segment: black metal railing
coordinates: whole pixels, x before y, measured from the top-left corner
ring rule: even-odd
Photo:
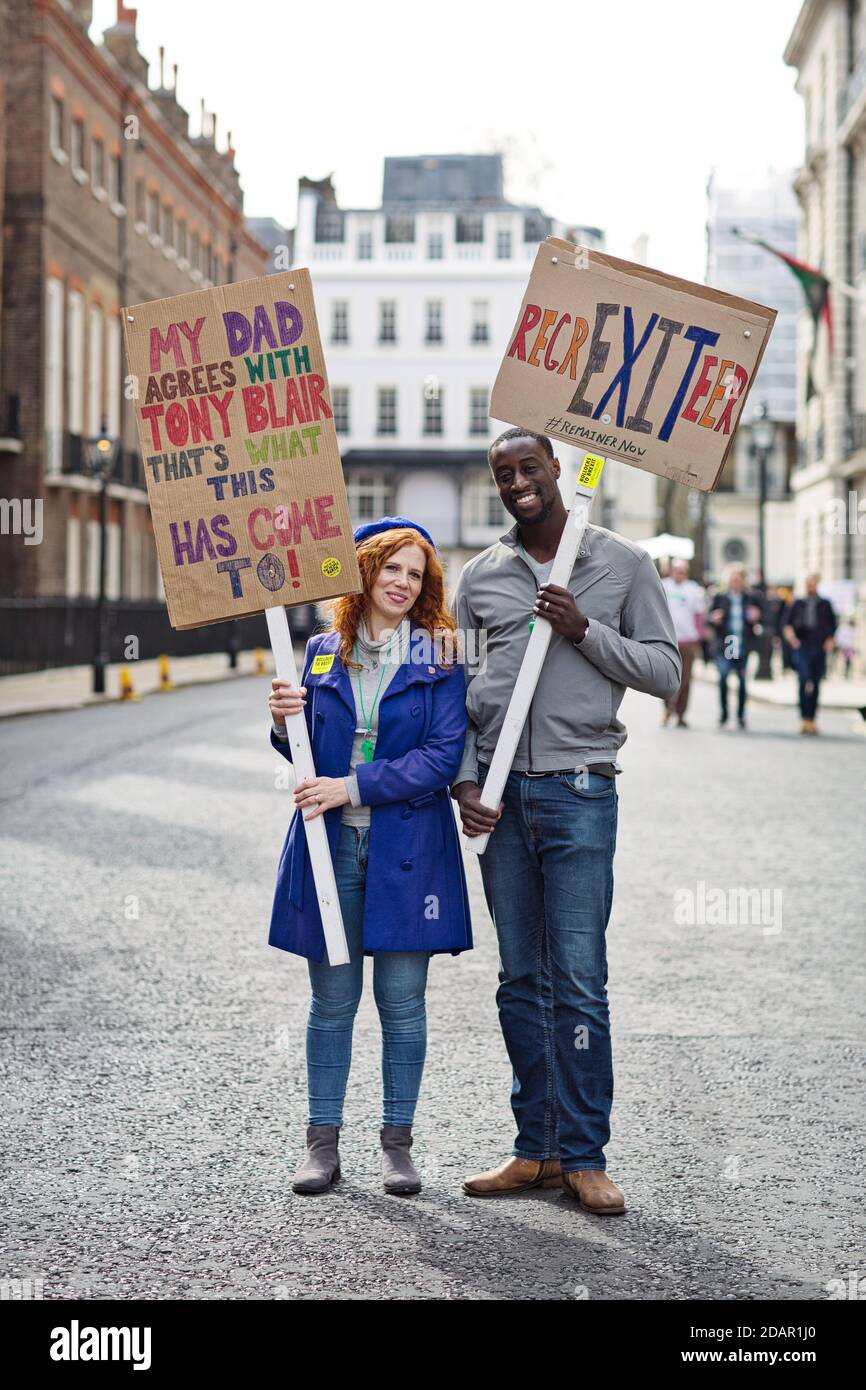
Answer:
[[[88,599],[38,598],[0,598],[0,676],[89,663],[93,660],[96,638],[96,601]],[[149,660],[164,654],[175,657],[224,652],[230,660],[237,652],[270,645],[264,614],[178,631],[170,626],[165,605],[152,601],[121,600],[107,604],[108,662],[127,662],[130,637],[137,640],[137,660]],[[292,633],[298,639],[306,638],[317,624],[314,605],[301,605],[291,610]]]

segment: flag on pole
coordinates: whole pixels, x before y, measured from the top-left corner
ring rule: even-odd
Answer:
[[[832,353],[833,332],[830,293],[830,280],[820,271],[775,248],[761,239],[749,235],[732,226],[731,232],[740,238],[760,247],[786,264],[800,283],[813,321],[813,337],[807,365],[806,398],[807,402],[817,393],[815,369],[821,325],[826,327],[827,352]]]

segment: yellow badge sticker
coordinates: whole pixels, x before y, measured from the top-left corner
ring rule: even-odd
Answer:
[[[587,454],[580,469],[577,480],[578,485],[594,489],[598,483],[604,464],[604,457]]]
[[[341,572],[341,562],[335,557],[327,557],[322,563],[321,568],[323,575],[329,578],[337,577]]]
[[[329,654],[320,654],[315,656],[311,668],[311,674],[322,674],[331,671],[335,657],[333,652]]]

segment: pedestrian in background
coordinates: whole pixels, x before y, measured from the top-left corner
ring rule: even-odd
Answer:
[[[385,1192],[403,1195],[420,1191],[421,1181],[410,1156],[413,1122],[426,1052],[425,989],[431,953],[458,953],[472,947],[469,903],[459,837],[447,789],[461,762],[467,725],[464,666],[448,648],[456,624],[445,606],[442,566],[429,532],[404,517],[386,517],[356,528],[354,535],[363,590],[333,600],[331,630],[309,638],[300,688],[275,678],[270,699],[272,746],[291,762],[285,716],[305,712],[317,774],[294,787],[295,811],[280,860],[268,944],[307,958],[312,993],[306,1040],[309,1110],[307,1152],[291,1186],[298,1193],[325,1192],[340,1176],[338,1140],[352,1052],[353,1021],[362,995],[364,956],[373,956],[373,989],[382,1028],[383,1121],[380,1134]],[[329,965],[304,822],[323,813],[350,957],[349,964]]]
[[[778,629],[782,668],[783,672],[794,669],[793,652],[785,634],[785,627],[787,611],[793,599],[793,591],[789,586],[779,585],[777,591],[781,610],[778,616]]]
[[[679,689],[673,697],[664,702],[663,725],[667,725],[671,717],[676,716],[679,727],[688,727],[685,718],[689,697],[692,664],[698,652],[704,633],[706,602],[705,593],[701,586],[689,578],[689,562],[682,558],[672,560],[670,575],[661,579],[672,618],[682,662],[682,677]]]
[[[835,633],[835,644],[838,655],[838,661],[841,665],[844,678],[850,679],[853,661],[857,651],[856,640],[856,631],[853,614],[847,614],[844,619],[838,626]]]
[[[762,621],[762,607],[758,596],[746,590],[744,568],[735,565],[727,573],[727,588],[716,595],[708,620],[715,633],[714,652],[719,678],[720,709],[719,726],[726,727],[728,720],[728,684],[730,675],[734,672],[738,679],[737,718],[739,728],[746,729],[745,713],[747,696],[745,675],[747,656],[756,643],[755,626]]]
[[[771,660],[777,645],[781,653],[783,644],[782,629],[788,604],[786,599],[777,586],[769,586],[766,592],[764,604],[764,621],[770,637],[770,652]],[[784,669],[784,657],[782,663]]]
[[[701,659],[706,667],[714,662],[714,654],[715,634],[705,615],[702,637],[700,644],[701,652]],[[720,592],[720,585],[710,576],[704,575],[703,582],[705,606],[707,615],[714,608],[716,595]]]
[[[793,652],[793,658],[799,684],[799,703],[801,719],[801,734],[813,735],[818,732],[815,720],[819,700],[820,684],[826,672],[826,655],[833,650],[837,619],[831,603],[818,593],[819,574],[811,574],[805,580],[806,596],[794,600],[786,615],[784,631]]]

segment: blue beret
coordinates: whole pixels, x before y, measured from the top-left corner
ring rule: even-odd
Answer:
[[[436,549],[436,545],[428,531],[421,525],[404,517],[383,517],[376,521],[366,523],[355,528],[353,535],[356,545],[372,536],[381,532],[392,529],[409,528],[414,529],[422,536]]]

